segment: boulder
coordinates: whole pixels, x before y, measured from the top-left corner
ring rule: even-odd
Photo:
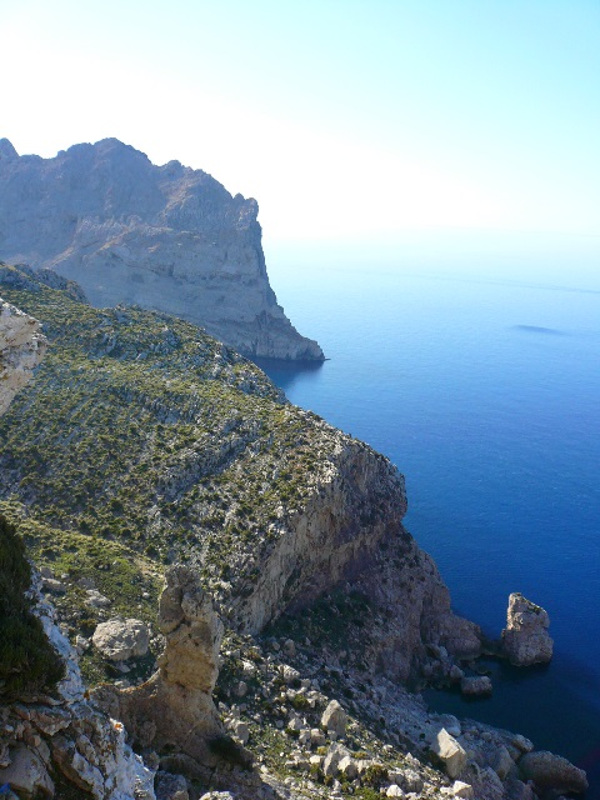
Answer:
[[[186,779],[181,775],[177,775],[162,771],[158,771],[155,777],[155,786],[156,800],[189,800],[189,794]]]
[[[534,751],[523,755],[518,764],[523,781],[533,781],[536,787],[542,790],[550,789],[556,792],[566,793],[583,793],[588,789],[588,783],[586,773],[564,758],[547,751]]]
[[[22,745],[19,745],[10,752],[11,764],[4,769],[0,769],[0,784],[8,785],[18,793],[21,798],[50,798],[54,796],[54,786],[43,761],[37,753]]]
[[[473,787],[469,784],[462,781],[455,781],[452,787],[452,792],[453,796],[459,798],[463,798],[467,800],[471,800],[474,798],[474,794]]]
[[[392,798],[404,798],[406,797],[405,793],[402,788],[396,784],[392,784],[386,788],[385,797]]]
[[[474,676],[472,677],[463,677],[460,683],[461,693],[466,696],[486,696],[492,693],[492,680],[487,676]]]
[[[467,760],[467,755],[460,743],[443,728],[436,735],[431,747],[433,752],[442,763],[447,773],[450,778],[457,778],[466,766]]]
[[[332,744],[329,749],[325,757],[323,764],[323,772],[326,777],[334,777],[338,774],[339,765],[342,761],[342,760],[350,755],[348,750],[339,744]]]
[[[529,600],[519,593],[512,593],[509,597],[506,628],[502,632],[502,643],[504,652],[511,663],[517,666],[527,666],[538,663],[546,663],[551,660],[553,651],[553,641],[548,633],[549,619],[547,612],[542,608]]]
[[[93,643],[102,655],[113,661],[123,661],[133,657],[143,656],[147,653],[149,644],[149,630],[145,623],[136,619],[129,619],[123,620],[113,619],[98,625],[93,635]]]
[[[329,732],[333,732],[340,738],[345,736],[347,720],[347,714],[337,700],[332,700],[325,710],[321,718],[321,724],[323,728]]]

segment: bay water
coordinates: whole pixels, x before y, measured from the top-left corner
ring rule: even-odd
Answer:
[[[549,666],[520,669],[490,661],[495,693],[488,699],[467,702],[454,692],[427,692],[427,700],[434,709],[478,719],[528,735],[539,749],[551,749],[587,769],[592,784],[588,798],[600,797],[600,288],[590,272],[580,274],[568,261],[552,276],[526,260],[508,279],[495,269],[419,268],[389,262],[346,265],[327,261],[308,267],[284,259],[270,267],[271,281],[286,312],[303,333],[317,339],[330,360],[311,370],[261,363],[293,403],[313,411],[387,455],[406,477],[409,508],[405,523],[421,547],[434,558],[450,590],[455,611],[479,623],[488,635],[498,638],[504,625],[509,592],[518,591],[548,610],[556,652]]]

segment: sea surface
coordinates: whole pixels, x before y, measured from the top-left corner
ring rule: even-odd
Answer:
[[[507,280],[493,270],[419,269],[394,264],[345,267],[326,264],[270,267],[271,281],[285,310],[302,333],[318,339],[329,359],[319,368],[301,370],[262,365],[293,403],[313,411],[387,455],[405,476],[410,509],[404,522],[422,548],[432,554],[451,592],[454,610],[478,622],[489,635],[498,637],[504,624],[509,592],[519,591],[548,610],[556,653],[550,666],[518,669],[490,661],[495,688],[492,698],[468,702],[449,692],[428,692],[427,700],[435,709],[485,721],[528,735],[539,749],[552,749],[587,769],[593,784],[587,798],[600,799],[600,286],[580,275],[570,262],[550,280],[526,263]]]

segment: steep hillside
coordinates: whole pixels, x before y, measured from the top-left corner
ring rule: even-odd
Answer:
[[[407,679],[425,656],[425,642],[447,645],[458,653],[479,648],[475,629],[451,615],[448,595],[435,567],[400,524],[406,508],[403,479],[387,459],[313,415],[291,406],[258,368],[191,325],[176,318],[132,308],[100,311],[42,283],[36,273],[0,267],[2,293],[43,322],[51,347],[33,385],[18,398],[0,423],[2,484],[0,497],[21,509],[27,517],[77,535],[125,547],[160,564],[181,560],[196,564],[230,624],[240,631],[258,632],[288,609],[302,607],[344,580],[358,584],[374,571],[390,580],[385,591],[369,591],[374,604],[398,603],[403,610],[373,647],[383,648],[382,659],[396,676]]]
[[[144,154],[114,139],[73,146],[50,160],[34,156],[19,156],[9,141],[0,139],[0,259],[51,268],[81,284],[91,302],[98,306],[132,303],[165,311],[204,326],[212,334],[248,355],[282,359],[319,361],[325,358],[318,344],[299,335],[284,314],[269,284],[262,247],[257,202],[238,195],[232,197],[221,184],[202,171],[189,169],[174,161],[155,167]]]
[[[8,520],[0,531],[14,543],[17,530],[41,573],[31,594],[66,674],[53,697],[39,696],[0,706],[0,782],[21,797],[95,798],[99,800],[231,800],[405,797],[435,800],[448,796],[489,800],[534,800],[586,789],[585,774],[559,756],[536,751],[525,737],[428,712],[420,698],[405,691],[406,682],[460,683],[481,646],[479,629],[451,613],[448,593],[433,563],[401,525],[406,506],[403,478],[386,458],[310,414],[293,407],[254,365],[182,319],[134,308],[95,309],[84,303],[77,287],[51,273],[1,265],[0,294],[43,322],[50,346],[43,365],[0,422],[0,509]],[[60,673],[61,664],[39,681],[52,683]],[[81,685],[78,661],[87,680],[92,692]],[[52,620],[55,613],[71,645]]]

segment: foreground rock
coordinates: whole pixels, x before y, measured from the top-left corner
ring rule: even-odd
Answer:
[[[511,663],[517,666],[527,666],[539,663],[546,663],[551,660],[553,651],[553,641],[548,633],[549,619],[547,612],[542,608],[527,599],[520,593],[512,593],[509,597],[509,603],[507,613],[507,625],[502,634],[502,643],[504,651]]]
[[[39,363],[43,357],[47,344],[45,337],[41,333],[41,326],[36,320],[25,314],[0,298],[0,414],[4,413],[15,395],[29,380],[33,370]]]
[[[89,702],[80,674],[75,652],[56,624],[52,606],[41,599],[38,582],[34,589],[36,608],[50,642],[61,657],[65,665],[66,677],[58,684],[52,697],[42,696],[34,700],[28,699],[8,705],[0,705],[0,742],[3,746],[2,765],[0,769],[0,786],[8,785],[23,798],[62,796],[63,789],[100,800],[154,800],[153,774],[133,752],[127,743],[123,724],[111,719]]]
[[[74,146],[50,159],[19,155],[6,139],[0,141],[0,257],[38,267],[49,267],[81,284],[93,305],[110,306],[125,303],[166,311],[201,325],[218,338],[247,355],[281,359],[322,361],[324,357],[319,344],[298,334],[278,304],[267,277],[256,200],[231,195],[207,173],[185,167],[175,160],[158,168],[144,154],[114,139]]]
[[[138,748],[165,751],[191,759],[197,772],[215,767],[222,761],[218,745],[226,737],[211,696],[218,674],[218,656],[223,630],[222,624],[212,608],[211,600],[199,585],[196,572],[186,567],[176,566],[167,570],[165,588],[161,597],[158,624],[166,640],[165,650],[159,660],[159,669],[150,680],[138,687],[119,691],[107,686],[94,691],[94,699],[106,712],[123,721]],[[244,752],[240,747],[237,752],[240,760],[244,760]]]
[[[524,781],[532,780],[537,788],[543,791],[549,789],[562,793],[584,793],[588,787],[586,773],[563,758],[546,751],[538,752],[531,752],[523,756],[519,763],[519,770]]]
[[[142,621],[134,619],[119,620],[115,619],[98,625],[93,635],[93,643],[103,656],[113,661],[123,661],[133,657],[143,656],[147,653],[149,644],[149,629]]]

